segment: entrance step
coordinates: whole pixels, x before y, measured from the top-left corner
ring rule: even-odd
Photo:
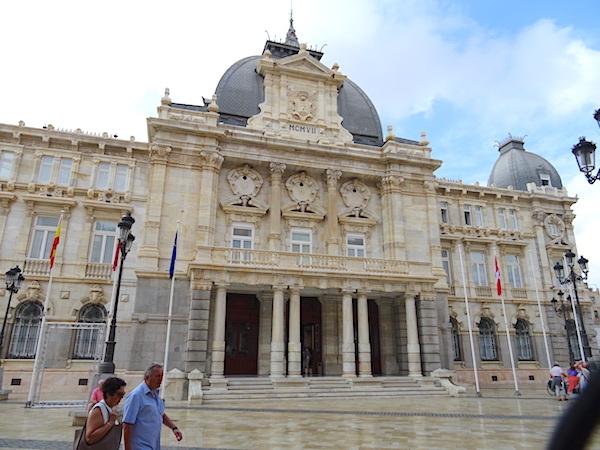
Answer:
[[[203,398],[203,403],[212,403],[232,401],[276,399],[299,399],[322,398],[340,399],[345,398],[394,397],[399,397],[420,395],[425,396],[447,396],[448,392],[431,378],[416,379],[409,377],[371,377],[359,378],[325,377],[271,378],[258,377],[254,378],[227,378],[225,390],[223,387],[225,383],[220,384],[219,389],[211,389],[211,385],[204,387]]]

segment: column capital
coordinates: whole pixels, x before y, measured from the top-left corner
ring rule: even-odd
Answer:
[[[272,178],[276,178],[280,179],[284,172],[286,168],[286,164],[282,163],[271,162],[269,167],[272,175]]]

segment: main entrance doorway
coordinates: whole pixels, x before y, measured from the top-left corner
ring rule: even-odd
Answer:
[[[257,375],[258,371],[257,368],[259,321],[260,312],[259,309],[260,304],[254,295],[232,294],[227,294],[226,315],[225,359],[224,372],[225,375]]]
[[[302,374],[306,376],[314,376],[323,375],[322,365],[321,318],[321,303],[317,298],[309,297],[302,297],[300,304],[301,326],[302,370]]]

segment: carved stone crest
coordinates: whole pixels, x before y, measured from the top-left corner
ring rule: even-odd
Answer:
[[[300,211],[304,212],[307,206],[314,202],[318,189],[318,185],[316,181],[305,172],[300,172],[293,175],[288,178],[285,184],[291,199],[299,205]]]
[[[243,206],[247,206],[249,200],[255,197],[258,193],[263,184],[263,179],[259,173],[248,165],[247,164],[239,168],[232,170],[227,177],[228,182],[233,193],[240,198]]]
[[[317,110],[316,106],[317,104],[317,97],[316,92],[310,93],[305,90],[294,90],[288,87],[288,94],[289,104],[288,109],[291,117],[297,120],[309,122],[313,120]]]
[[[345,204],[348,207],[355,212],[357,216],[361,211],[365,209],[371,196],[371,191],[366,185],[357,179],[354,179],[344,182],[340,188],[340,193]]]

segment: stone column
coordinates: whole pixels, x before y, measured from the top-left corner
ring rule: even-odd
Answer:
[[[153,144],[149,148],[151,165],[149,179],[152,181],[149,185],[146,220],[144,224],[142,240],[138,253],[138,262],[144,270],[158,270],[159,248],[159,237],[160,223],[163,211],[164,196],[168,156],[171,151],[170,147]]]
[[[338,225],[338,214],[337,210],[338,198],[337,184],[342,174],[341,170],[327,169],[326,173],[327,183],[327,195],[328,199],[327,216],[327,253],[330,255],[339,255],[339,245],[340,243]]]
[[[382,200],[382,219],[384,246],[384,255],[385,259],[391,259],[406,260],[406,245],[404,235],[405,226],[403,212],[402,192],[403,176],[388,174],[383,177],[380,184]]]
[[[343,291],[342,296],[342,310],[343,332],[342,350],[343,368],[343,377],[356,377],[355,345],[354,340],[353,308],[352,293],[349,291]]]
[[[210,248],[213,244],[214,238],[217,202],[216,200],[218,188],[219,172],[224,159],[222,155],[216,151],[201,151],[201,157],[203,161],[200,197],[198,210],[197,233],[197,249],[196,260],[211,260]]]
[[[289,323],[288,362],[288,377],[301,377],[301,352],[300,327],[301,318],[300,315],[300,291],[298,287],[294,287],[291,292],[289,305]]]
[[[281,183],[282,175],[286,168],[285,164],[279,163],[271,162],[270,166],[271,174],[271,201],[269,214],[270,216],[270,232],[268,237],[269,241],[269,251],[281,251],[281,195]]]
[[[184,357],[185,365],[185,372],[189,372],[196,369],[206,373],[210,367],[207,367],[208,345],[208,334],[212,283],[204,281],[202,282],[192,281],[191,288],[191,293],[190,306],[188,318],[188,327],[186,343],[186,352]]]
[[[408,366],[409,376],[422,376],[421,365],[421,356],[418,331],[418,327],[415,298],[415,294],[411,293],[407,293],[405,296],[406,322],[407,326],[407,340],[408,362]]]
[[[369,328],[368,305],[367,294],[360,292],[358,294],[357,306],[358,322],[358,347],[359,351],[358,355],[359,359],[358,372],[360,377],[368,377],[372,376],[371,365],[371,349],[369,337]]]
[[[270,377],[280,377],[284,376],[284,351],[285,347],[284,338],[284,287],[280,286],[274,286],[273,308],[272,329]]]
[[[225,344],[226,307],[226,303],[227,285],[219,284],[217,288],[215,306],[214,325],[214,329],[212,345],[212,355],[211,378],[223,378],[224,374]]]

